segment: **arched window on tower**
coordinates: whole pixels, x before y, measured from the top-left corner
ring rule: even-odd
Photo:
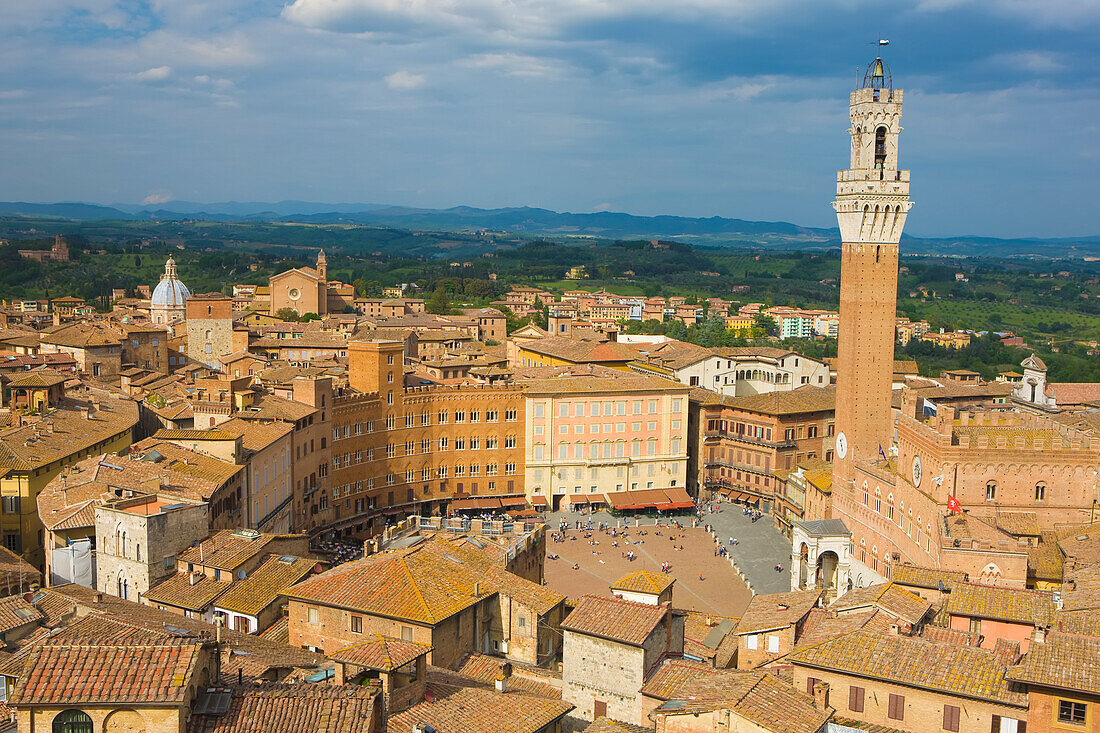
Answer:
[[[886,166],[886,139],[887,129],[884,125],[877,128],[875,135],[875,170],[883,170]]]
[[[1035,487],[1035,501],[1044,501],[1045,499],[1046,486],[1045,482],[1038,482]]]
[[[997,486],[995,481],[988,481],[986,485],[986,501],[992,501],[996,499],[996,492]]]

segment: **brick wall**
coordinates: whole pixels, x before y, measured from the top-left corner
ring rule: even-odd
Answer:
[[[989,733],[992,728],[992,717],[996,715],[1023,720],[1027,717],[1026,709],[919,689],[886,682],[804,667],[795,665],[794,670],[794,688],[807,691],[807,679],[812,678],[830,684],[826,703],[837,710],[837,716],[851,718],[893,729],[922,733],[943,730],[945,704],[960,707],[959,733]],[[850,686],[863,687],[863,711],[849,709]],[[891,694],[903,697],[901,720],[889,717]]]

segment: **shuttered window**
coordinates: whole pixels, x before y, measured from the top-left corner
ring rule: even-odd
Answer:
[[[943,722],[942,726],[945,731],[959,732],[961,708],[951,705],[945,705],[943,712]]]
[[[889,696],[889,701],[888,718],[896,720],[904,720],[904,712],[905,700],[904,696],[891,694]]]
[[[855,686],[850,686],[849,691],[849,698],[848,707],[850,711],[857,712],[864,712],[864,698],[865,692],[864,688]]]

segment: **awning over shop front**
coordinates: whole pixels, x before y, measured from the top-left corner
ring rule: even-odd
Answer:
[[[534,496],[531,500],[532,505],[536,507],[543,506],[548,506],[548,503],[545,497],[539,496]]]
[[[693,508],[695,504],[685,489],[678,487],[664,489],[654,489],[614,492],[606,494],[608,500],[615,511],[624,511],[654,509],[664,511]]]

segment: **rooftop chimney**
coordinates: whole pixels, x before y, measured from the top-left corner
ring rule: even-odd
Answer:
[[[512,675],[512,665],[508,662],[504,662],[499,665],[499,673],[495,680],[495,687],[497,691],[503,693],[507,692],[509,686],[509,682]]]
[[[827,708],[828,695],[830,686],[829,683],[821,681],[815,681],[812,690],[812,694],[815,706],[820,709]]]

